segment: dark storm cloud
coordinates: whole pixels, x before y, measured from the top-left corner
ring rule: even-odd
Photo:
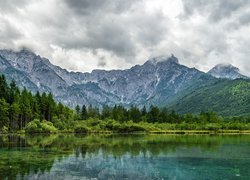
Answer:
[[[164,38],[164,36],[168,35],[169,31],[168,30],[171,26],[170,27],[170,22],[166,17],[165,18],[161,12],[158,12],[153,15],[146,18],[143,18],[143,16],[140,16],[135,19],[133,23],[136,24],[137,33],[138,41],[144,45],[147,46],[151,46],[156,45],[161,42]]]
[[[249,26],[250,24],[250,11],[248,11],[246,12],[241,14],[236,17],[228,23],[226,27],[228,30],[241,28],[243,26]]]
[[[44,0],[40,1],[34,0],[0,0],[0,48],[17,48],[26,47],[31,49],[43,56],[50,58],[52,62],[65,68],[82,71],[90,71],[95,68],[103,68],[107,69],[120,68],[128,68],[135,64],[142,63],[150,57],[174,53],[184,65],[195,66],[203,70],[207,70],[217,63],[224,62],[231,63],[243,69],[245,73],[249,72],[249,60],[250,54],[249,50],[250,35],[249,31],[250,27],[250,1],[246,0],[154,0]]]
[[[183,0],[184,5],[185,15],[189,16],[195,13],[200,13],[206,15],[208,14],[210,20],[214,21],[218,21],[223,19],[226,18],[230,18],[234,13],[247,5],[250,2],[247,0],[200,0]]]
[[[18,7],[25,6],[27,4],[28,0],[1,0],[0,3],[0,14],[1,12],[5,12],[9,13],[11,11],[15,11]]]
[[[210,20],[213,21],[219,21],[226,18],[230,18],[234,13],[242,8],[243,8],[248,4],[249,6],[249,0],[183,0],[185,13],[185,16],[189,16],[194,14],[195,13],[199,13],[204,15],[208,15]]]
[[[141,0],[126,0],[128,1],[118,0],[114,1],[110,0],[105,1],[101,0],[82,0],[78,1],[64,0],[65,3],[75,18],[76,24],[82,24],[81,29],[85,29],[81,32],[85,35],[74,37],[75,36],[61,38],[59,40],[63,47],[72,49],[77,48],[104,49],[112,53],[117,56],[124,58],[128,60],[133,60],[133,58],[136,54],[137,50],[137,44],[142,44],[145,46],[157,45],[161,41],[162,37],[166,32],[166,24],[164,24],[165,18],[159,12],[149,15],[142,11],[137,14],[133,17],[129,16],[135,12],[133,12],[134,8],[138,11],[140,11],[140,6]]]
[[[199,55],[195,57],[197,58],[204,59],[204,61],[200,60],[200,62],[206,62],[207,66],[215,65],[217,63],[224,62],[231,63],[243,69],[245,73],[249,75],[249,72],[246,71],[246,67],[248,66],[250,51],[245,49],[249,49],[249,47],[246,43],[242,44],[246,39],[248,41],[250,38],[249,34],[250,24],[250,1],[248,0],[182,0],[183,4],[184,12],[179,15],[180,19],[184,22],[195,22],[195,28],[192,28],[194,32],[195,36],[198,36],[199,40],[192,44],[199,44],[200,48],[195,48],[200,51]],[[194,51],[190,52],[195,55]],[[197,19],[197,22],[192,20]]]
[[[131,8],[142,1],[140,0],[126,0],[128,1],[118,0],[114,1],[110,0],[105,1],[101,0],[65,0],[63,1],[59,1],[61,8],[65,14],[59,12],[59,18],[55,15],[50,18],[45,16],[36,17],[42,23],[43,27],[47,27],[50,32],[51,37],[54,42],[64,48],[69,49],[80,49],[84,48],[95,49],[104,49],[117,56],[125,58],[135,56],[136,49],[134,40],[132,40],[131,33],[133,27],[129,23],[126,18],[120,17],[124,13],[130,13]],[[58,10],[54,12],[58,14]]]
[[[134,43],[126,30],[126,26],[122,24],[110,22],[109,20],[103,20],[105,21],[97,25],[93,25],[88,27],[87,34],[86,45],[87,47],[97,49],[101,48],[115,53],[116,55],[124,57],[130,56],[134,56],[135,54],[135,50]]]
[[[140,44],[147,46],[157,45],[163,38],[167,32],[167,27],[165,23],[164,25],[165,18],[158,13],[148,16],[144,14],[138,15],[136,17],[128,19],[121,19],[114,16],[108,16],[101,19],[98,18],[88,23],[88,27],[86,33],[87,39],[84,45],[90,48],[99,49],[105,49],[112,52],[118,56],[130,59],[133,59],[137,52],[137,45]]]
[[[96,0],[64,0],[64,1],[68,6],[70,8],[76,12],[77,14],[81,14],[86,15],[95,14],[101,12],[108,11],[114,13],[121,13],[125,11],[128,11],[132,6],[136,4],[139,0]]]

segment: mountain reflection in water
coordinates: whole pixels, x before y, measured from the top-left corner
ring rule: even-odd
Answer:
[[[12,136],[0,136],[0,179],[89,179],[93,178],[100,179],[213,179],[217,178],[222,179],[249,178],[250,174],[249,170],[250,166],[250,136],[246,135],[224,136],[217,136],[197,135],[193,136],[171,135],[127,135],[122,136],[114,135],[102,136],[98,135],[94,136],[74,135]]]

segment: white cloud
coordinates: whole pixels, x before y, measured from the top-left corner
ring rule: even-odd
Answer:
[[[206,71],[217,63],[226,62],[239,67],[246,74],[250,75],[249,51],[250,41],[249,29],[250,23],[250,2],[245,0],[234,1],[234,0],[209,1],[203,0],[198,1],[192,0],[157,0],[153,1],[149,0],[130,0],[126,1],[120,0],[115,1],[111,0],[104,1],[100,0],[43,0],[39,1],[31,0],[9,0],[11,1],[0,0],[0,48],[6,48],[17,49],[21,47],[27,47],[32,50],[41,55],[48,58],[55,64],[74,71],[90,71],[97,68],[112,69],[124,69],[136,64],[141,64],[146,61],[149,57],[174,53],[179,58],[181,63],[193,67]]]

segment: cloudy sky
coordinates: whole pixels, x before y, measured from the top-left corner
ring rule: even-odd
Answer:
[[[52,63],[71,70],[78,71],[90,71],[97,68],[102,69],[121,69],[128,68],[136,64],[141,64],[151,57],[156,56],[174,54],[178,57],[181,63],[188,66],[197,68],[204,71],[219,63],[230,63],[238,67],[246,74],[250,75],[250,0],[38,0],[0,0],[0,48],[15,49],[26,47],[41,55],[50,59]]]

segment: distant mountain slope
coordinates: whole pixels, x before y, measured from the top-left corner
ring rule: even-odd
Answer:
[[[241,78],[245,79],[249,78],[241,74],[239,69],[236,67],[230,64],[219,64],[217,65],[211,69],[211,70],[207,73],[217,78],[221,78],[234,79]]]
[[[189,86],[204,73],[194,68],[189,68],[179,64],[178,59],[172,55],[171,57],[160,57],[152,58],[142,65],[137,65],[129,69],[123,70],[113,70],[109,71],[101,70],[94,70],[90,73],[69,72],[66,70],[51,64],[48,59],[43,58],[25,49],[18,52],[16,52],[9,50],[0,50],[0,56],[3,57],[0,63],[7,64],[6,66],[12,70],[0,71],[10,78],[15,78],[19,85],[23,86],[30,87],[33,92],[38,89],[41,91],[50,91],[54,94],[56,99],[69,106],[73,107],[77,104],[95,105],[100,106],[107,104],[112,105],[117,104],[121,104],[128,106],[135,104],[141,106],[145,104],[154,104],[167,103],[181,91]],[[23,74],[20,78],[14,74],[21,71]],[[28,81],[23,81],[21,77],[25,77]]]
[[[234,80],[230,80],[220,79],[221,80],[211,81],[207,84],[193,91],[191,91],[182,97],[178,98],[175,102],[170,105],[170,108],[175,110],[181,113],[198,113],[202,111],[215,111],[222,115],[226,116],[233,115],[239,115],[250,114],[250,80],[238,79]]]
[[[25,73],[21,71],[16,69],[10,64],[8,60],[7,60],[3,57],[0,54],[0,73],[4,74],[9,81],[13,79],[14,79],[19,86],[28,88],[34,92],[39,90],[39,89],[29,78]]]

